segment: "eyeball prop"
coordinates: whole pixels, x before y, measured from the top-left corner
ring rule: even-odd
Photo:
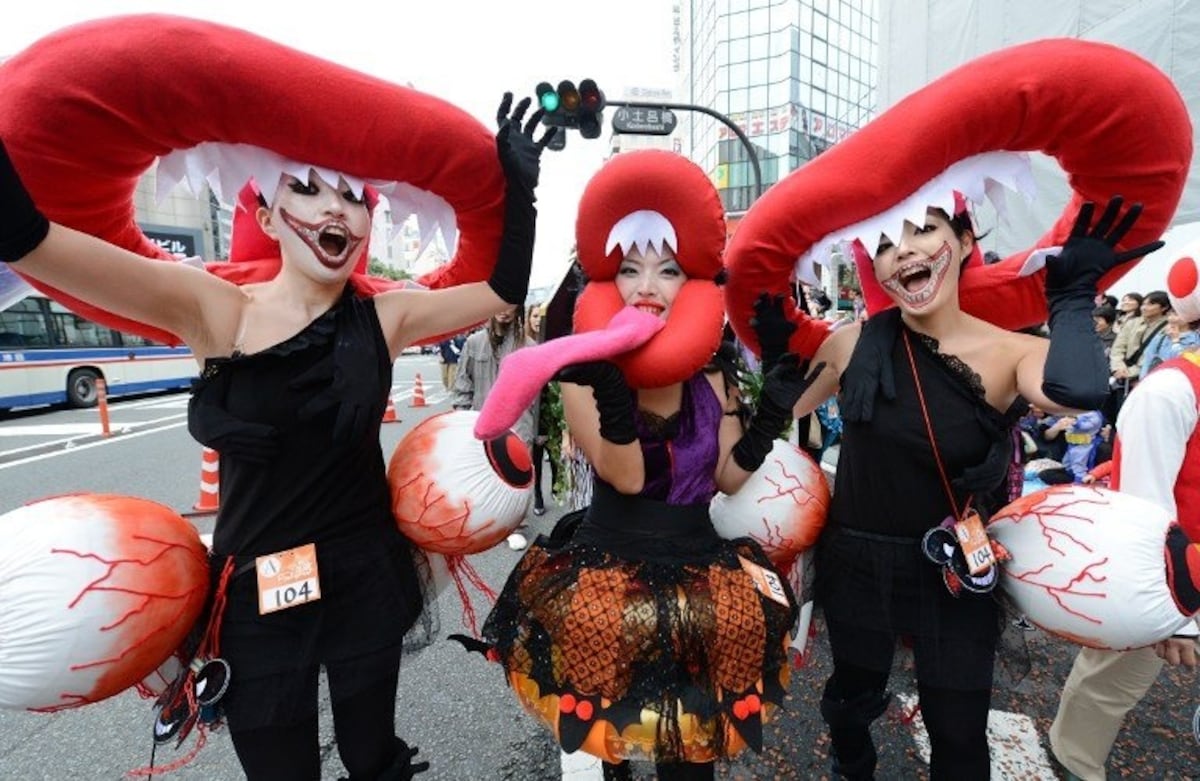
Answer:
[[[532,494],[533,472],[528,446],[511,431],[484,442],[474,438],[473,430],[480,413],[472,411],[452,411],[430,417],[411,430],[397,446],[387,467],[393,510],[400,531],[422,549],[448,555],[465,555],[485,551],[506,538],[522,521]]]
[[[800,554],[814,544],[824,526],[830,502],[830,490],[826,479],[819,466],[798,447],[782,440],[776,440],[768,457],[737,492],[731,495],[717,493],[710,505],[710,514],[716,532],[726,539],[750,536],[760,545],[776,567],[784,569]]]
[[[1088,647],[1119,650],[1148,646],[1169,636],[1186,623],[1189,615],[1177,602],[1167,564],[1171,557],[1168,543],[1182,532],[1164,508],[1131,495],[1084,485],[1058,485],[1023,497],[1002,508],[987,525],[988,534],[1007,548],[1012,560],[1002,565],[1001,588],[1028,619],[1050,633]],[[1186,572],[1178,572],[1175,577],[1188,577]]]
[[[194,528],[172,509],[145,499],[118,495],[80,494],[45,499],[0,515],[0,654],[0,707],[55,711],[101,701],[143,681],[149,684],[182,642],[200,614],[207,594],[209,578],[206,549]]]

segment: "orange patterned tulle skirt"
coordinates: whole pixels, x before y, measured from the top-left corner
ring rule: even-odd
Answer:
[[[734,755],[747,746],[761,750],[763,724],[783,699],[788,681],[787,644],[796,613],[795,600],[782,577],[780,593],[755,585],[778,577],[760,547],[750,539],[724,541],[715,535],[705,513],[680,513],[670,528],[657,527],[653,545],[622,546],[610,523],[599,533],[590,521],[568,516],[551,537],[539,537],[514,569],[485,626],[484,635],[523,707],[546,724],[567,752],[581,749],[610,763],[632,758],[664,762],[707,762]],[[562,532],[564,524],[578,524],[578,533]]]

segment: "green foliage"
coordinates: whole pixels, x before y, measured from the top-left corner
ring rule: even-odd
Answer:
[[[568,475],[563,462],[562,444],[565,428],[565,413],[563,407],[559,383],[551,381],[542,389],[538,427],[539,433],[547,438],[545,449],[554,466],[553,473],[556,477],[551,491],[556,498],[566,496]]]
[[[369,275],[379,277],[385,278],[397,281],[414,279],[412,274],[405,270],[396,268],[384,263],[375,257],[371,257],[369,261],[367,271]]]

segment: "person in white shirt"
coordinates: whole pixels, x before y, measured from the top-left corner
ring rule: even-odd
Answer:
[[[1156,503],[1171,512],[1194,542],[1200,542],[1200,508],[1189,490],[1200,470],[1200,445],[1191,443],[1197,427],[1200,380],[1200,346],[1188,346],[1180,357],[1165,362],[1145,376],[1129,396],[1116,420],[1120,456],[1114,463],[1114,488]],[[1124,652],[1082,648],[1067,679],[1049,737],[1054,756],[1068,772],[1068,778],[1095,781],[1105,780],[1105,764],[1126,714],[1139,702],[1156,679],[1164,663],[1196,669],[1200,648],[1196,643],[1200,629],[1191,622],[1175,635],[1149,647]],[[1169,276],[1171,305],[1188,323],[1184,327],[1193,332],[1200,330],[1200,295],[1191,284],[1196,263],[1187,256],[1176,263]]]

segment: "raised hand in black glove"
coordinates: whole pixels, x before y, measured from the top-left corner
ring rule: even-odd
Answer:
[[[357,304],[345,297],[335,318],[336,334],[333,349],[312,366],[289,383],[290,390],[314,394],[297,409],[300,420],[310,420],[332,408],[337,408],[333,431],[334,442],[340,445],[350,444],[366,436],[373,425],[381,422],[386,400],[380,393],[376,378],[381,370],[380,361],[387,362],[387,347],[373,341],[378,337],[366,317],[356,316],[352,310]]]
[[[771,295],[764,291],[754,302],[754,314],[749,321],[759,342],[763,374],[768,374],[788,350],[790,337],[797,329],[797,325],[786,317],[784,310],[785,294]]]
[[[529,98],[522,99],[510,115],[513,95],[506,92],[497,114],[499,129],[496,139],[498,156],[506,179],[504,229],[497,261],[488,284],[502,299],[511,304],[524,304],[531,267],[537,213],[534,192],[540,177],[540,154],[558,129],[553,127],[535,142],[533,134],[544,113],[540,108],[522,125],[522,120],[531,102]]]
[[[1133,226],[1143,211],[1142,203],[1132,203],[1118,224],[1116,220],[1123,204],[1122,196],[1113,196],[1095,226],[1090,226],[1096,204],[1086,201],[1081,207],[1070,235],[1061,253],[1048,259],[1045,285],[1047,297],[1052,307],[1056,300],[1075,295],[1087,295],[1090,306],[1097,292],[1096,287],[1103,274],[1122,263],[1130,261],[1161,248],[1165,242],[1157,241],[1117,253],[1115,247]]]
[[[1100,408],[1108,393],[1109,367],[1091,317],[1098,282],[1105,273],[1121,263],[1132,260],[1162,247],[1164,242],[1158,241],[1120,252],[1114,247],[1132,227],[1142,212],[1142,204],[1134,203],[1117,222],[1124,199],[1114,196],[1095,225],[1090,225],[1096,204],[1090,202],[1084,203],[1062,252],[1048,259],[1045,283],[1049,312],[1050,344],[1043,372],[1042,392],[1051,400],[1068,407],[1087,410]]]
[[[39,245],[45,238],[49,230],[49,221],[37,208],[15,169],[4,145],[0,140],[0,262],[17,262]]]
[[[732,449],[732,456],[739,467],[748,472],[753,472],[760,466],[772,449],[774,441],[782,434],[793,417],[793,408],[807,389],[812,385],[825,367],[825,363],[819,363],[805,375],[796,354],[786,353],[765,375],[757,406],[747,430]]]
[[[606,440],[619,445],[629,444],[637,439],[632,392],[619,368],[610,361],[591,361],[563,367],[556,375],[555,380],[592,387],[599,415],[599,434]]]

